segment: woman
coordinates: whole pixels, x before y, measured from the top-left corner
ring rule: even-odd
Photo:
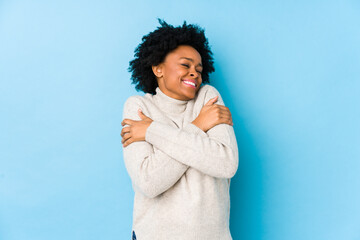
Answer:
[[[200,85],[209,82],[209,73],[214,71],[212,54],[203,30],[197,26],[185,23],[181,26],[174,27],[159,19],[161,27],[143,37],[142,42],[135,50],[135,59],[130,62],[129,70],[132,74],[132,79],[137,89],[144,92],[145,96],[132,96],[127,99],[124,106],[121,136],[122,140],[125,165],[131,179],[135,194],[133,214],[133,239],[147,240],[180,239],[188,240],[205,239],[227,240],[232,239],[229,228],[230,202],[229,190],[230,180],[238,169],[238,150],[230,112],[224,103],[218,91],[212,85]]]

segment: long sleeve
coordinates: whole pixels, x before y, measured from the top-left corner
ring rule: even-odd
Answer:
[[[238,149],[235,135],[233,127],[227,124],[219,124],[210,129],[206,133],[190,122],[181,129],[176,128],[160,122],[153,121],[147,130],[145,140],[171,157],[184,164],[194,168],[208,175],[219,178],[232,178],[236,173],[238,166]],[[225,105],[218,91],[212,87],[207,91],[203,105],[212,98],[219,95],[218,101],[214,104]]]
[[[123,150],[125,165],[132,181],[134,187],[148,197],[153,198],[157,196],[172,187],[186,171],[190,167],[177,161],[160,150],[154,151],[154,147],[146,141],[138,141],[130,144],[126,147]],[[149,116],[146,112],[146,107],[144,107],[141,101],[135,97],[130,97],[125,103],[123,113],[123,118],[135,120],[141,120],[136,111],[140,108],[143,110],[145,115]],[[197,133],[199,129],[194,129],[192,133]]]

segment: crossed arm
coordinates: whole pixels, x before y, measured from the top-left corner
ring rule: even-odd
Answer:
[[[145,141],[136,141],[126,146],[123,150],[125,163],[126,167],[135,187],[144,194],[149,197],[155,197],[167,190],[177,182],[190,166],[205,174],[219,178],[230,178],[234,176],[238,166],[238,152],[236,140],[233,127],[227,124],[219,124],[209,129],[206,133],[201,129],[192,123],[189,123],[181,129],[179,129],[157,121],[153,121],[149,118],[151,120],[149,125],[146,130]],[[124,118],[134,121],[139,121],[143,120],[138,113],[137,110],[141,105],[137,98],[129,98],[124,107]],[[219,105],[224,103],[219,95]]]

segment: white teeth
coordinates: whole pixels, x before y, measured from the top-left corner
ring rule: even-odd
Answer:
[[[187,81],[184,81],[185,83],[193,85],[195,88],[195,83]]]

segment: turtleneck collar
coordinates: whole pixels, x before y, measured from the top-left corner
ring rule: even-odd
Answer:
[[[156,90],[156,94],[152,96],[157,106],[163,111],[167,113],[181,113],[185,111],[187,104],[189,100],[181,100],[175,99],[166,95],[166,94],[161,91],[159,87],[157,87]]]

